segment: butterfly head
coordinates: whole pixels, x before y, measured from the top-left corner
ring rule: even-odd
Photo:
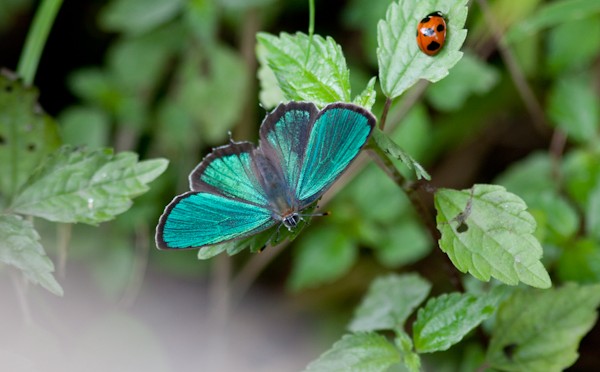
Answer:
[[[300,215],[298,213],[294,212],[284,217],[283,216],[282,222],[285,227],[290,231],[294,230],[302,219]]]

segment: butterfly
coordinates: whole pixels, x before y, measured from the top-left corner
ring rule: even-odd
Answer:
[[[311,102],[290,102],[281,104],[266,116],[260,127],[258,148],[249,142],[233,142],[216,148],[201,161],[189,176],[190,191],[176,197],[166,206],[156,229],[156,244],[159,249],[176,249],[197,248],[249,237],[275,226],[284,226],[291,231],[295,229],[303,218],[302,212],[315,203],[343,173],[365,145],[376,123],[375,117],[368,111],[357,105],[345,103],[332,103],[320,110]]]

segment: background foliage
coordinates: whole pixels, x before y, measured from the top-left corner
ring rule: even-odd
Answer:
[[[461,0],[394,1],[380,0],[316,1],[314,36],[308,33],[309,5],[304,1],[252,0],[116,0],[62,5],[34,81],[43,94],[11,73],[0,78],[0,258],[3,277],[13,277],[17,291],[26,292],[20,274],[56,294],[63,294],[60,279],[68,261],[79,263],[89,272],[100,293],[114,299],[135,298],[135,289],[147,271],[170,277],[208,279],[214,288],[228,288],[212,300],[218,309],[224,297],[234,305],[252,286],[288,296],[329,322],[339,340],[307,366],[307,370],[536,370],[585,369],[600,365],[596,352],[600,333],[596,324],[600,276],[600,38],[580,35],[600,35],[600,6],[596,0],[465,1]],[[187,188],[187,174],[210,149],[232,138],[255,141],[263,114],[283,99],[310,100],[320,105],[341,100],[371,108],[382,128],[374,134],[366,156],[320,202],[333,215],[315,219],[290,243],[253,255],[244,247],[260,247],[267,237],[190,252],[157,252],[153,244],[153,229],[165,204]],[[36,9],[32,2],[13,0],[0,5],[0,64],[16,71],[27,28]],[[441,53],[432,59],[418,51],[414,38],[417,21],[433,10],[442,10],[448,19],[448,41]]]

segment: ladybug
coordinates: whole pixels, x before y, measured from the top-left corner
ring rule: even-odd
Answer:
[[[446,22],[441,12],[437,11],[429,14],[419,22],[416,35],[417,43],[422,52],[430,56],[436,55],[442,48],[445,42],[446,34]]]

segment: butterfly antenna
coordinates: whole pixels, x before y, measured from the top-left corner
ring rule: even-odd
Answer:
[[[230,131],[227,132],[228,134],[230,144],[234,144],[236,142],[233,139],[232,132]]]

